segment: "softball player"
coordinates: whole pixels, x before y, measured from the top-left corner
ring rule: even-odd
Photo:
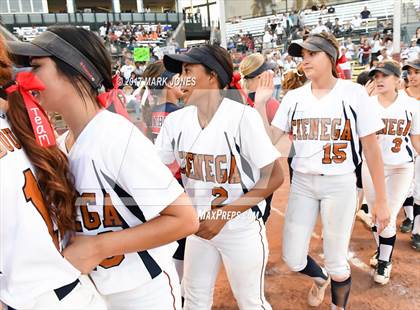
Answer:
[[[416,100],[405,95],[397,90],[401,71],[399,64],[391,61],[379,62],[376,67],[370,71],[370,75],[374,77],[376,88],[377,96],[371,97],[371,104],[378,104],[381,109],[381,115],[386,127],[378,132],[378,138],[384,162],[387,198],[391,213],[390,222],[377,238],[378,242],[377,263],[374,275],[374,281],[381,284],[389,283],[392,266],[392,257],[396,236],[396,221],[398,213],[408,193],[414,174],[414,159],[415,151],[420,152],[420,113],[418,104]],[[362,171],[364,189],[368,206],[372,206],[374,202],[376,193],[366,166],[364,164]]]
[[[415,177],[413,189],[413,216],[412,239],[412,247],[420,252],[420,161],[418,158],[415,162]],[[420,59],[410,62],[401,69],[408,71],[408,77],[409,85],[406,91],[409,96],[417,100],[417,105],[419,104],[420,96]]]
[[[292,43],[288,50],[290,55],[303,58],[303,70],[310,82],[297,89],[289,91],[283,99],[279,109],[272,123],[274,127],[269,128],[272,139],[275,143],[283,136],[289,133],[293,134],[293,146],[296,153],[292,160],[293,176],[285,222],[283,238],[283,258],[291,270],[310,276],[315,281],[308,295],[308,304],[315,307],[321,304],[327,287],[331,279],[332,308],[345,308],[348,300],[351,284],[350,267],[347,261],[348,248],[357,202],[357,196],[355,170],[360,161],[360,142],[368,164],[374,178],[375,188],[378,192],[372,213],[380,225],[379,231],[386,225],[389,217],[387,212],[382,161],[375,135],[376,131],[384,128],[377,107],[369,103],[367,94],[363,87],[350,81],[338,79],[335,65],[338,53],[338,44],[333,36],[325,33],[318,35],[311,35],[302,43]],[[320,212],[323,229],[323,246],[325,258],[325,269],[320,267],[308,254],[311,235]],[[272,86],[272,80],[262,81],[261,88],[269,90]]]
[[[40,102],[47,110],[60,113],[68,125],[75,141],[71,146],[66,139],[62,148],[67,152],[79,197],[76,203],[77,208],[76,235],[62,254],[79,270],[85,274],[89,273],[99,291],[111,309],[180,309],[180,295],[178,279],[172,260],[175,244],[164,245],[195,232],[198,227],[197,216],[183,190],[160,160],[151,142],[132,124],[124,117],[103,109],[99,104],[97,94],[99,87],[113,88],[111,77],[111,62],[104,46],[96,35],[82,28],[70,27],[53,27],[41,34],[30,43],[16,43],[10,46],[12,51],[16,55],[37,56],[30,61],[35,73],[45,84],[46,89],[39,93]]]
[[[258,85],[259,79],[263,73],[269,70],[274,70],[276,66],[271,63],[266,62],[263,55],[256,53],[255,54],[251,54],[244,58],[241,62],[239,68],[242,78],[244,87],[248,93],[246,100],[249,105],[254,106],[255,97]],[[270,124],[278,108],[280,103],[273,97],[271,97],[266,104],[265,108],[267,115],[268,120]],[[266,223],[270,214],[271,210],[271,203],[273,195],[266,198],[266,205],[265,212],[263,215],[263,222]]]
[[[162,61],[158,61],[148,65],[145,70],[142,76],[148,86],[152,91],[152,95],[155,100],[152,104],[151,119],[149,123],[153,142],[156,140],[166,116],[175,111],[181,108],[181,107],[177,105],[178,100],[183,96],[183,94],[179,86],[177,74],[165,70],[165,68]]]
[[[183,287],[185,300],[184,309],[211,309],[214,285],[222,262],[225,268],[232,290],[240,309],[272,309],[264,295],[264,271],[267,263],[268,249],[265,227],[261,218],[264,213],[265,203],[264,198],[270,195],[283,181],[281,169],[276,160],[280,156],[265,132],[261,119],[254,109],[225,97],[227,89],[232,80],[233,70],[232,60],[226,50],[217,46],[206,45],[198,48],[194,48],[185,54],[164,56],[164,63],[167,70],[182,74],[181,78],[190,79],[195,82],[183,86],[186,107],[170,114],[166,119],[156,141],[156,145],[164,162],[169,163],[176,159],[180,165],[184,188],[192,200],[201,218],[199,231],[194,235],[187,238],[185,253]]]
[[[31,123],[37,115],[38,126],[50,126],[48,121],[40,123],[41,116],[32,113],[43,113],[36,101],[28,94],[43,87],[29,72],[16,77],[17,82],[12,81],[12,65],[6,54],[7,48],[0,37],[0,120],[0,266],[0,308],[3,303],[9,306],[4,309],[106,309],[106,305],[87,276],[80,276],[80,272],[60,254],[63,243],[61,237],[74,228],[74,188],[70,181],[68,163],[65,157],[56,146],[52,145],[47,148],[42,146],[39,131],[34,131]]]

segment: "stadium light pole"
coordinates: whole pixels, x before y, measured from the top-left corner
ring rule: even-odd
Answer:
[[[219,32],[220,30],[220,40],[221,38],[220,46],[226,48],[227,48],[226,32],[226,28],[225,9],[225,5],[224,0],[218,0],[219,6],[219,13],[220,27]]]
[[[401,37],[400,39],[401,29],[401,0],[398,0],[394,2],[393,26],[393,55],[394,59],[395,57],[399,58],[400,50],[400,45]]]

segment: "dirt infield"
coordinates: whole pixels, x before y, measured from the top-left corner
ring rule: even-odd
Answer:
[[[393,256],[393,267],[391,280],[385,287],[374,283],[371,275],[373,271],[369,266],[369,259],[375,250],[375,243],[371,234],[360,221],[356,220],[350,246],[350,251],[352,274],[352,289],[348,309],[397,309],[401,310],[420,309],[420,252],[415,252],[409,245],[410,234],[403,234],[398,232],[396,245]],[[275,193],[272,204],[272,210],[267,227],[270,250],[269,260],[265,277],[265,289],[266,297],[274,309],[309,309],[306,300],[311,284],[311,280],[303,276],[290,272],[281,258],[281,238],[285,211],[287,207],[287,196],[290,182],[286,181]],[[213,310],[225,310],[238,309],[223,269],[216,283]],[[321,226],[319,222],[312,237],[310,254],[313,258],[322,263],[322,255]],[[329,309],[331,296],[328,288],[324,302],[318,309]],[[398,220],[398,226],[402,219],[402,211]]]

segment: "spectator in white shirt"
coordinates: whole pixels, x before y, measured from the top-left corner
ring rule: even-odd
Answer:
[[[266,49],[272,48],[272,36],[269,31],[266,31],[263,37],[263,48]]]
[[[352,19],[351,24],[353,29],[356,29],[360,27],[362,22],[361,18],[358,16],[354,16]]]
[[[292,56],[288,55],[287,55],[285,60],[284,63],[284,71],[287,71],[291,69],[295,69],[297,66],[296,62],[294,61]]]
[[[318,24],[311,32],[311,34],[320,34],[322,32],[329,32],[328,26],[327,28],[326,26],[322,24],[322,20],[320,20],[319,19]]]
[[[120,70],[123,76],[125,81],[126,81],[130,78],[131,74],[136,68],[133,64],[131,60],[130,59],[126,59],[125,61],[125,65],[122,66]]]

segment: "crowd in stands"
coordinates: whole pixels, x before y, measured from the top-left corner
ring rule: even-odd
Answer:
[[[126,48],[132,51],[136,46],[147,46],[152,49],[156,48],[158,51],[160,45],[165,44],[172,33],[172,29],[171,25],[152,24],[152,23],[140,25],[127,23],[128,24],[118,23],[113,23],[107,22],[99,28],[99,34],[105,41],[110,50],[111,54],[122,54],[122,50]],[[176,44],[172,40],[167,44]]]
[[[338,16],[332,20],[327,14],[335,13],[335,8],[331,6],[328,7],[324,5],[318,6],[315,5],[302,11],[293,11],[289,13],[275,13],[274,17],[268,19],[264,29],[264,34],[260,37],[255,38],[249,33],[244,34],[241,30],[234,36],[228,40],[228,49],[236,48],[241,51],[248,51],[253,50],[256,45],[260,44],[262,49],[274,48],[283,44],[286,50],[291,41],[299,40],[303,40],[310,34],[320,33],[324,31],[331,33],[338,38],[345,38],[352,37],[356,34],[366,34],[366,28],[368,25],[367,19],[371,17],[371,13],[366,5],[359,15],[353,16],[351,20],[342,21]],[[377,30],[385,36],[392,36],[393,27],[391,19],[377,24]],[[316,25],[309,25],[305,23],[305,16],[314,11],[320,11],[320,16]],[[238,23],[242,21],[241,16],[230,19],[232,23]]]

